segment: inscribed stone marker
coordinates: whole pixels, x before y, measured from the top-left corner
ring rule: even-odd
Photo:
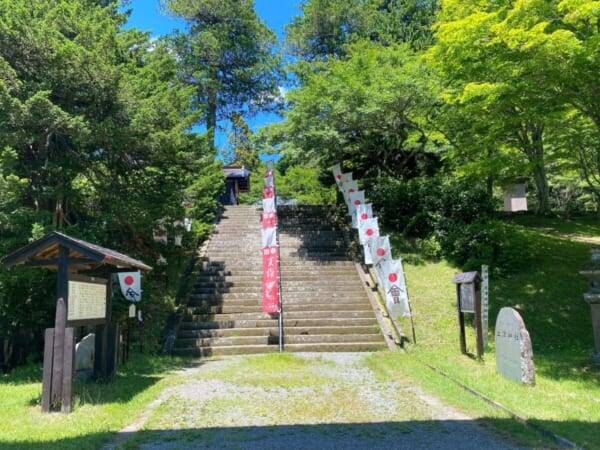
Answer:
[[[504,307],[499,312],[496,322],[495,336],[496,350],[496,363],[497,371],[505,376],[518,382],[531,385],[535,384],[535,368],[534,368],[532,347],[530,337],[523,320],[517,311],[512,308]]]

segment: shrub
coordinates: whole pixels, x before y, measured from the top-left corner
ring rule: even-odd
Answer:
[[[381,178],[372,183],[372,200],[381,224],[384,228],[397,231],[408,237],[417,238],[416,244],[424,256],[435,258],[443,256],[465,270],[479,269],[482,264],[493,266],[500,270],[516,270],[526,258],[527,241],[512,228],[494,219],[495,209],[494,200],[476,180],[465,178],[450,178],[435,177],[404,180]]]

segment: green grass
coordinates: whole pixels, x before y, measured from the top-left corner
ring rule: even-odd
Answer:
[[[510,220],[517,231],[526,234],[532,245],[530,263],[525,270],[490,279],[490,344],[481,363],[460,353],[455,285],[450,282],[457,269],[444,262],[426,261],[416,255],[406,254],[405,268],[417,337],[417,346],[410,346],[409,354],[383,358],[378,355],[372,360],[372,367],[382,373],[412,378],[444,400],[458,406],[471,415],[490,418],[499,423],[503,413],[490,413],[489,408],[462,389],[449,387],[449,382],[422,365],[427,363],[506,407],[514,413],[585,448],[600,448],[600,366],[589,363],[589,355],[593,350],[593,332],[588,304],[583,300],[583,293],[587,291],[587,281],[578,273],[589,261],[592,244],[600,235],[600,221],[589,219],[581,224],[555,219],[536,219],[529,216],[520,216]],[[515,308],[523,317],[532,341],[536,371],[536,384],[531,388],[506,379],[496,373],[493,331],[498,310],[505,305]],[[475,354],[475,339],[472,327],[467,326],[467,350]],[[410,321],[401,318],[403,328],[410,336]],[[403,245],[404,252],[411,247]]]
[[[0,377],[0,398],[2,402],[0,413],[0,447],[10,446],[11,449],[29,449],[39,447],[46,449],[97,449],[117,431],[129,423],[143,411],[146,407],[167,385],[176,383],[178,378],[169,373],[174,369],[182,366],[183,360],[142,355],[132,357],[127,364],[120,367],[115,381],[110,383],[78,383],[75,388],[74,412],[70,414],[56,413],[42,413],[40,408],[42,367],[38,365],[32,365],[16,369],[11,374]]]

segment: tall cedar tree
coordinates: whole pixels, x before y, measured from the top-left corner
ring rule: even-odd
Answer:
[[[281,58],[276,49],[276,36],[256,14],[253,0],[164,0],[164,4],[172,13],[185,19],[188,25],[187,33],[176,32],[173,40],[181,65],[181,75],[186,82],[196,87],[196,103],[199,110],[204,111],[204,120],[209,136],[209,143],[214,149],[215,133],[218,120],[229,119],[233,110],[245,114],[253,114],[265,108],[272,107],[278,99],[278,87],[282,79]]]

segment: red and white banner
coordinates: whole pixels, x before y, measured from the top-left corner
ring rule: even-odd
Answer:
[[[383,260],[379,265],[380,269],[379,274],[382,279],[379,280],[383,285],[386,295],[386,305],[389,313],[393,316],[410,316],[410,312],[409,301],[402,264],[402,259],[396,260]]]
[[[363,245],[363,249],[364,261],[366,265],[372,265],[373,263],[371,255],[372,254],[370,246],[373,239],[369,239],[365,245]]]
[[[262,206],[263,212],[274,212],[276,211],[276,207],[275,200],[274,198],[266,198],[262,200]]]
[[[265,186],[263,190],[263,199],[267,199],[274,198],[275,190],[274,191],[274,186]]]
[[[341,166],[339,163],[333,166],[333,175],[338,189],[340,189],[342,179],[342,175]]]
[[[338,187],[339,191],[343,193],[345,198],[346,193],[345,195],[344,185],[347,183],[352,182],[352,172],[347,172],[349,173],[342,173],[341,176],[340,183],[338,183]]]
[[[365,192],[363,191],[357,191],[349,194],[348,202],[349,214],[352,216],[355,212],[358,206],[366,204],[365,203]]]
[[[369,242],[369,248],[371,252],[371,258],[372,264],[377,265],[384,260],[388,260],[392,259],[391,249],[389,241],[389,236],[379,236],[372,238]]]
[[[265,229],[269,228],[273,228],[277,226],[277,216],[275,212],[263,212],[262,215],[262,228]]]
[[[348,204],[349,202],[349,196],[359,190],[357,181],[351,180],[346,182],[342,184],[344,198],[346,203]]]
[[[133,271],[129,272],[117,272],[121,290],[124,297],[128,300],[134,302],[138,302],[142,299],[141,280],[141,273],[138,271]]]
[[[369,239],[374,237],[379,236],[379,230],[377,218],[369,218],[359,222],[359,229],[358,227],[359,235],[359,241],[361,245],[365,245]]]
[[[359,228],[360,223],[365,220],[373,217],[372,204],[369,203],[357,206],[355,213],[352,217],[353,220],[352,223],[353,228]]]
[[[263,283],[262,287],[263,307],[263,312],[268,313],[273,313],[278,311],[279,307],[279,296],[278,273],[278,246],[270,246],[262,248],[263,270]]]
[[[262,237],[262,248],[275,246],[277,245],[276,238],[276,228],[272,227],[274,228],[268,228],[264,229],[264,227],[261,231]]]

